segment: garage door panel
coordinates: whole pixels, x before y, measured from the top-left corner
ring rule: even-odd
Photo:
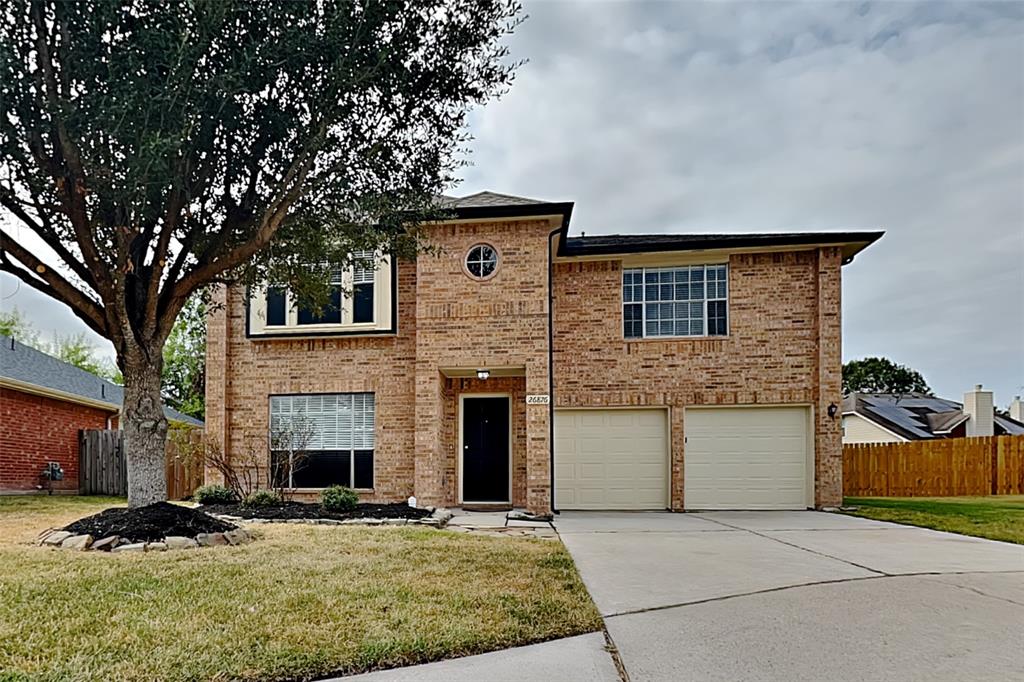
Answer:
[[[662,509],[667,507],[668,440],[666,411],[655,409],[603,409],[599,410],[560,410],[555,413],[556,506],[560,509]]]
[[[684,449],[684,507],[688,509],[802,509],[807,506],[808,446],[808,409],[801,407],[750,407],[752,408],[690,409],[684,413],[684,430],[686,434]]]

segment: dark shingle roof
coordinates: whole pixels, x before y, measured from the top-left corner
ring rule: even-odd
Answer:
[[[842,245],[845,259],[849,260],[861,250],[880,238],[884,233],[880,231],[859,231],[853,232],[737,233],[701,234],[650,234],[604,235],[573,237],[565,239],[558,254],[564,257],[674,251],[684,251],[810,245]]]
[[[961,403],[936,397],[913,393],[903,395],[885,394],[851,393],[843,398],[843,412],[858,414],[909,440],[933,439],[946,437],[949,431],[967,419]],[[1024,425],[995,413],[996,435],[1015,435],[1024,434]]]
[[[483,191],[462,197],[441,196],[441,204],[448,208],[469,208],[503,206],[516,206],[545,204],[545,201],[488,191]]]
[[[109,404],[112,411],[120,410],[123,400],[123,387],[5,336],[0,336],[0,377],[96,402]],[[195,425],[203,425],[203,422],[165,406],[164,411],[168,419]]]

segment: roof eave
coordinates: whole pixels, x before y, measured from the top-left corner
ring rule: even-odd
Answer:
[[[571,249],[567,248],[567,239],[563,235],[557,256],[564,257],[608,256],[626,254],[659,253],[741,249],[748,250],[757,248],[836,246],[842,246],[843,265],[851,263],[855,256],[883,236],[885,231],[867,231],[863,232],[845,232],[774,235],[769,233],[750,235],[746,238],[724,237],[719,240],[703,240],[697,243],[681,234],[678,240],[658,243],[614,244],[584,244]]]

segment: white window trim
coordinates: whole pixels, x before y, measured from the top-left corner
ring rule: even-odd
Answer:
[[[290,291],[285,292],[286,325],[270,325],[266,323],[267,284],[253,288],[249,303],[249,335],[253,336],[286,334],[287,335],[320,334],[334,332],[370,332],[390,329],[393,317],[392,304],[392,266],[390,258],[378,255],[373,281],[374,288],[373,321],[353,323],[354,305],[353,287],[354,281],[354,265],[348,266],[342,273],[341,322],[322,324],[298,324],[298,307]]]
[[[630,266],[624,265],[621,272],[640,271],[643,282],[641,290],[646,286],[646,271],[651,270],[673,270],[684,268],[703,267],[705,272],[704,287],[705,297],[701,300],[703,308],[702,333],[698,335],[647,335],[647,307],[646,294],[643,301],[625,301],[625,286],[620,275],[619,283],[621,306],[620,331],[626,341],[701,339],[709,338],[718,339],[727,338],[730,334],[730,325],[731,319],[729,302],[731,290],[730,281],[730,269],[727,263],[694,263],[674,265]],[[708,302],[724,301],[726,305],[726,329],[725,334],[708,335]],[[708,267],[725,267],[726,297],[717,297],[707,298],[707,271]],[[641,313],[641,336],[626,336],[624,327],[626,305],[640,305]],[[653,305],[662,301],[651,301]]]

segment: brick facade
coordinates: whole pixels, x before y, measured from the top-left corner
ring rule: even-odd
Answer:
[[[552,272],[554,342],[549,350],[548,311],[548,247],[556,219],[463,221],[432,226],[429,238],[440,253],[397,265],[398,331],[392,335],[297,339],[247,338],[245,293],[239,288],[219,292],[221,306],[210,316],[207,367],[207,433],[233,453],[249,435],[267,433],[270,395],[372,391],[376,401],[375,483],[365,500],[394,501],[415,494],[423,504],[458,504],[458,409],[460,393],[509,392],[513,402],[512,503],[538,513],[551,511],[549,407],[525,404],[525,394],[549,394],[549,351],[554,361],[554,407],[668,406],[671,428],[671,508],[683,509],[684,409],[696,405],[805,405],[814,409],[815,505],[838,505],[841,492],[840,422],[827,416],[828,404],[840,404],[840,248],[729,254],[729,336],[718,338],[628,341],[623,338],[621,278],[624,257],[555,262]],[[463,269],[464,253],[481,241],[495,246],[501,255],[496,275],[485,281],[472,280]],[[473,377],[477,367],[504,370],[484,382]]]
[[[58,461],[64,470],[64,479],[53,484],[53,490],[73,492],[78,490],[78,445],[79,429],[105,429],[111,412],[96,408],[7,388],[0,388],[0,493],[35,491],[40,483],[40,473],[47,462]]]

